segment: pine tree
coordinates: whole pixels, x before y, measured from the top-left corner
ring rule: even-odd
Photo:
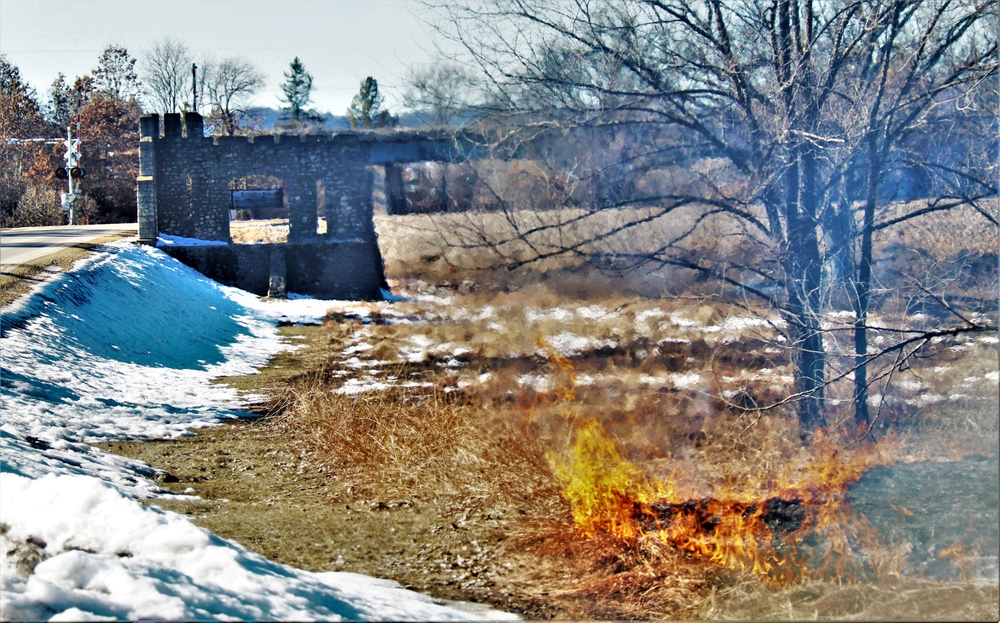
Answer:
[[[283,111],[283,117],[291,126],[315,117],[315,115],[307,110],[310,99],[313,78],[305,69],[298,56],[290,64],[290,72],[284,72],[285,82],[280,86],[285,96],[281,100],[288,105]]]
[[[383,97],[379,92],[378,83],[373,77],[368,76],[361,83],[359,93],[354,97],[346,115],[353,129],[364,128],[368,129],[372,128],[391,127],[398,124],[398,119],[383,108]]]
[[[46,118],[56,127],[64,131],[73,118],[77,97],[71,87],[66,81],[65,75],[61,71],[49,87],[48,98],[48,103],[45,113]]]
[[[15,138],[29,138],[44,127],[44,122],[42,118],[34,89],[24,82],[20,74],[19,68],[8,61],[5,55],[0,54],[0,139]]]

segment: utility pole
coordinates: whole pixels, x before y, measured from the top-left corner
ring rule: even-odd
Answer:
[[[193,100],[193,111],[197,113],[198,112],[197,93],[197,65],[194,63],[192,63],[192,78]]]

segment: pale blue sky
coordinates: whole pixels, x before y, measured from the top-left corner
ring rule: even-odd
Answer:
[[[153,43],[167,36],[186,44],[198,61],[206,57],[242,56],[252,61],[266,76],[266,88],[256,97],[255,104],[278,107],[279,86],[291,60],[297,55],[314,78],[313,101],[315,109],[343,115],[364,76],[374,75],[385,94],[391,111],[400,109],[398,95],[403,87],[408,67],[432,62],[434,45],[433,34],[417,17],[423,7],[414,0],[0,0],[0,49],[43,98],[60,70],[71,79],[93,70],[103,49],[112,42],[125,46],[135,58]]]

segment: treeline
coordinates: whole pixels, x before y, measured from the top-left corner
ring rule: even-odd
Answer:
[[[135,181],[137,173],[138,120],[143,110],[139,102],[141,87],[135,68],[136,61],[124,48],[108,46],[91,72],[70,82],[61,72],[51,84],[45,100],[41,101],[34,90],[22,79],[19,69],[0,54],[0,227],[62,224],[64,219],[59,194],[66,191],[66,182],[56,177],[57,168],[64,167],[65,141],[68,127],[81,139],[84,177],[80,179],[83,192],[77,203],[78,222],[122,222],[135,219]]]
[[[312,78],[298,57],[293,60],[284,75],[282,107],[276,119],[270,118],[270,109],[252,109],[249,104],[265,84],[263,75],[251,62],[240,57],[194,60],[185,44],[167,38],[155,44],[138,59],[122,46],[108,45],[88,74],[71,79],[59,72],[42,98],[22,77],[19,68],[0,54],[0,227],[56,225],[66,221],[59,194],[68,191],[64,177],[67,131],[80,140],[79,192],[75,210],[77,223],[128,222],[136,219],[135,181],[138,173],[138,127],[141,114],[198,111],[206,118],[206,132],[217,136],[252,135],[267,132],[323,132],[335,129],[337,118],[319,114],[310,107]],[[355,129],[396,126],[400,119],[386,110],[376,79],[366,76],[342,120]]]

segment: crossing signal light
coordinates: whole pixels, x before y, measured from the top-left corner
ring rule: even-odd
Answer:
[[[55,170],[55,178],[62,180],[68,178],[68,173],[67,169],[63,167],[60,167]]]
[[[70,175],[75,179],[77,179],[85,177],[85,170],[81,167],[72,167],[70,170]]]

